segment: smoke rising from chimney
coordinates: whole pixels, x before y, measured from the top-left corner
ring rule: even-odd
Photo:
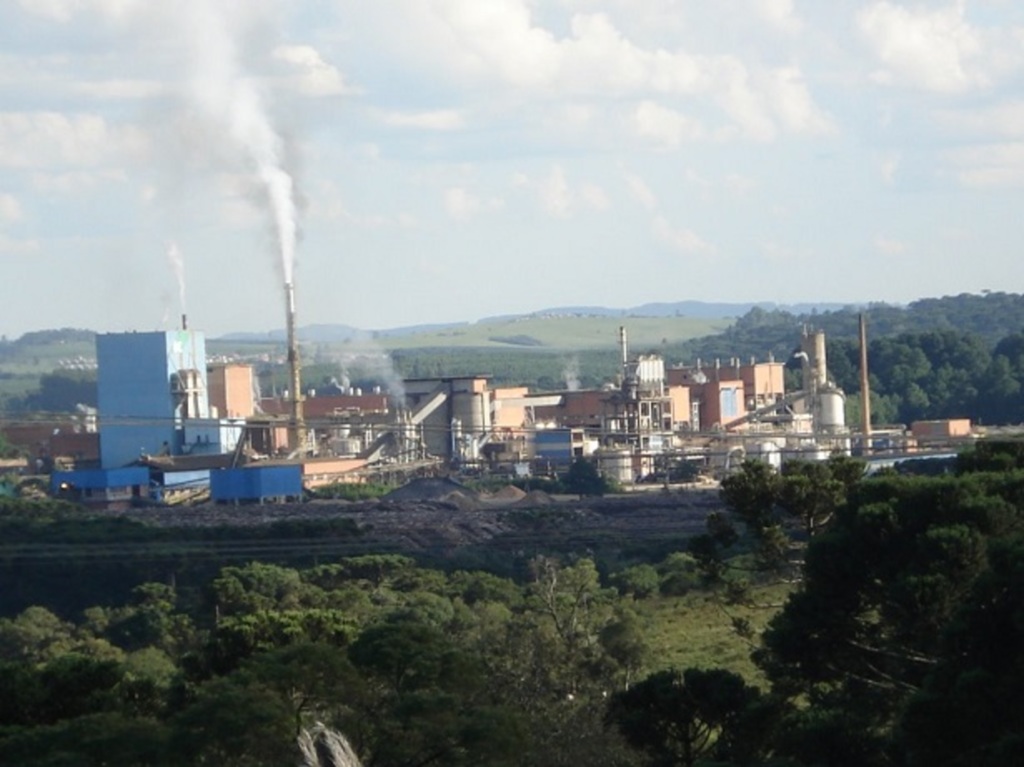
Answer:
[[[562,374],[567,391],[578,391],[581,387],[579,360],[575,356],[567,361],[563,369]]]
[[[167,246],[166,255],[177,284],[179,301],[179,308],[182,314],[186,313],[186,297],[185,266],[182,253],[176,242],[170,241]]]
[[[228,18],[228,6],[240,12],[243,6],[208,0],[187,0],[182,6],[189,22],[187,29],[194,47],[188,96],[243,155],[251,171],[262,187],[271,216],[285,284],[293,284],[298,222],[294,180],[284,164],[284,142],[272,124],[261,92],[255,80],[247,75],[241,66],[237,42]]]

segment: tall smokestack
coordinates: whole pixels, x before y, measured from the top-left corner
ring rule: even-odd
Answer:
[[[621,364],[624,370],[628,363],[627,332],[625,326],[620,326],[619,331],[619,337],[621,356]]]
[[[286,318],[288,358],[290,377],[291,417],[289,425],[289,448],[293,451],[301,450],[305,447],[306,434],[303,411],[300,373],[301,369],[296,334],[296,315],[294,291],[294,285],[288,281],[285,285],[285,291],[287,314]]]
[[[870,398],[866,320],[865,314],[861,312],[859,320],[860,346],[860,371],[861,407],[862,454],[866,455],[870,452],[871,442],[871,419]]]

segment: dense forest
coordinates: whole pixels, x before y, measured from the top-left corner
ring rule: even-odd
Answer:
[[[294,568],[262,561],[223,566],[194,591],[172,582],[136,582],[125,602],[111,603],[98,593],[95,606],[70,616],[43,602],[0,619],[0,763],[26,765],[275,765],[299,763],[298,737],[320,724],[347,737],[364,765],[532,765],[755,765],[785,767],[820,765],[1016,765],[1024,762],[1024,710],[1017,704],[1024,677],[1024,443],[983,443],[961,456],[950,474],[928,477],[886,473],[866,478],[858,461],[839,457],[823,463],[791,462],[780,473],[750,462],[721,485],[722,506],[686,550],[610,570],[583,551],[561,556],[536,555],[516,578],[475,570],[430,567],[398,554],[368,554]],[[652,648],[648,606],[657,601],[682,614],[692,606],[679,595],[690,591],[728,612],[753,603],[774,614],[764,628],[735,614],[731,629],[749,646],[753,667],[710,656],[686,666],[668,665]],[[1,509],[5,521],[59,514],[59,509],[13,503]]]

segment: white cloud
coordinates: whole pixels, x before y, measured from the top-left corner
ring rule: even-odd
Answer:
[[[655,209],[658,204],[658,200],[655,194],[643,179],[636,175],[628,172],[625,177],[627,188],[631,197],[638,202],[645,208],[649,210]]]
[[[902,254],[906,252],[907,248],[906,244],[898,240],[882,236],[877,236],[874,241],[874,247],[882,254],[893,256]]]
[[[353,94],[359,91],[350,86],[337,68],[326,62],[316,49],[308,45],[282,45],[275,48],[272,53],[274,59],[288,64],[295,72],[291,82],[301,94],[312,97]]]
[[[383,115],[382,120],[387,125],[397,127],[408,127],[436,131],[448,131],[457,130],[465,127],[465,120],[462,114],[456,110],[435,110],[420,112],[390,112]]]
[[[737,124],[719,132],[719,138],[728,139],[743,137],[757,141],[772,141],[777,135],[776,125],[769,115],[769,106],[763,95],[751,88],[749,72],[741,62],[725,58],[720,63],[717,79],[722,85],[716,90],[715,100],[720,106]]]
[[[964,0],[957,0],[947,7],[932,9],[922,6],[906,7],[888,2],[875,2],[858,14],[858,24],[884,68],[875,73],[875,80],[885,84],[906,84],[941,93],[955,93],[989,84],[989,77],[986,72],[985,57],[993,55],[981,33],[966,20]]]
[[[479,201],[463,188],[457,187],[445,190],[444,201],[444,207],[449,216],[458,221],[464,221],[469,219],[479,210],[480,206]]]
[[[726,139],[741,137],[760,142],[773,141],[782,129],[794,134],[816,135],[830,133],[834,128],[831,118],[814,104],[800,69],[794,66],[751,72],[741,63],[735,60],[723,59],[720,64],[717,80],[720,84],[716,89],[714,99],[736,123],[719,132],[719,138]]]
[[[959,149],[949,152],[949,158],[956,169],[955,173],[959,181],[967,187],[1024,187],[1024,141],[1016,141],[983,145]]]
[[[410,229],[417,225],[417,220],[414,215],[402,212],[397,213],[359,212],[350,208],[340,187],[333,180],[320,180],[309,192],[309,203],[304,213],[304,220],[312,227],[329,223],[340,224],[350,231],[354,229],[367,230],[396,229]],[[239,211],[239,215],[251,215],[251,204],[247,209]]]
[[[70,21],[77,12],[85,9],[87,3],[82,0],[18,0],[19,5],[28,12],[62,23]]]
[[[540,182],[538,190],[542,206],[547,213],[558,218],[565,218],[570,215],[572,204],[572,194],[564,172],[560,166],[555,166],[546,179]]]
[[[41,250],[41,246],[38,240],[21,240],[8,237],[0,233],[0,254],[20,256],[37,253]]]
[[[683,174],[682,178],[691,186],[698,190],[701,200],[710,201],[721,199],[723,194],[729,199],[733,200],[747,196],[757,187],[757,183],[753,178],[737,173],[727,173],[719,178],[707,178],[692,168],[688,167]]]
[[[748,66],[739,56],[730,54],[700,55],[681,48],[645,47],[623,35],[606,13],[574,13],[569,20],[567,35],[560,37],[534,20],[529,0],[442,0],[429,6],[416,26],[416,44],[410,44],[428,66],[442,66],[455,78],[485,88],[500,85],[540,98],[558,99],[611,96],[641,100],[634,121],[636,130],[662,141],[681,141],[696,129],[680,118],[672,118],[666,107],[655,108],[652,96],[694,98],[716,106],[737,123],[720,136],[771,140],[782,130],[819,133],[828,123],[813,101],[799,70],[792,66],[777,70]],[[770,3],[765,8],[779,19],[786,18],[786,4]]]
[[[74,90],[88,97],[97,99],[118,101],[123,100],[129,101],[153,98],[166,93],[167,86],[154,80],[112,78],[104,80],[79,82],[73,85]]]
[[[655,236],[659,241],[684,254],[708,254],[713,252],[714,248],[690,229],[674,227],[664,216],[658,215],[653,222],[653,229]]]
[[[795,11],[793,0],[754,0],[753,4],[755,12],[770,25],[787,34],[797,34],[803,29],[803,23]]]
[[[604,211],[610,208],[611,204],[606,191],[598,185],[587,182],[574,184],[570,182],[563,167],[555,164],[546,176],[534,180],[521,171],[513,174],[511,181],[513,187],[531,190],[536,194],[542,209],[550,216],[564,219],[583,209],[598,211]]]
[[[632,116],[632,121],[635,133],[642,138],[651,141],[664,148],[678,148],[683,142],[699,139],[704,136],[704,131],[698,122],[681,113],[651,101],[643,101],[635,109]]]
[[[142,153],[148,144],[144,134],[134,127],[111,125],[100,115],[48,112],[0,113],[0,167],[25,168],[57,168],[67,166],[96,167],[114,158],[123,158]]]
[[[885,184],[890,185],[894,183],[896,179],[896,175],[900,167],[901,159],[898,154],[889,154],[881,159],[879,166],[879,172]]]
[[[127,181],[127,174],[121,170],[100,170],[98,171],[77,171],[50,174],[38,173],[32,175],[32,186],[35,191],[52,194],[74,194],[94,190],[112,183],[123,183]]]
[[[1012,100],[986,107],[973,107],[960,111],[945,110],[938,113],[940,120],[953,129],[981,136],[1000,136],[1010,138],[1024,138],[1024,101]]]
[[[101,15],[115,20],[126,16],[144,4],[147,0],[18,0],[19,5],[26,11],[60,23],[65,23],[69,22],[79,15]]]
[[[602,211],[608,210],[611,206],[610,201],[604,189],[596,185],[590,184],[584,184],[580,190],[580,196],[584,204],[593,210]]]
[[[598,110],[591,104],[573,102],[557,104],[548,109],[543,116],[544,122],[543,129],[550,133],[576,135],[591,130],[599,118]]]
[[[82,0],[18,0],[19,5],[28,12],[62,22],[70,21]]]
[[[449,216],[457,221],[467,221],[482,212],[500,209],[503,205],[502,200],[495,198],[485,199],[471,193],[463,187],[452,187],[445,191],[444,198],[444,207]]]
[[[746,195],[756,188],[757,182],[752,178],[736,173],[730,173],[725,178],[723,182],[724,187],[731,195],[739,197]]]
[[[772,111],[784,127],[797,134],[823,134],[831,132],[834,128],[832,120],[814,104],[800,70],[796,67],[790,66],[776,69],[767,74],[764,89]]]
[[[23,212],[20,204],[18,200],[10,194],[0,193],[0,222],[9,223],[17,222],[23,218]]]
[[[805,258],[806,254],[799,249],[791,246],[772,241],[761,242],[761,248],[765,261],[777,269],[778,267],[795,268],[795,265]]]

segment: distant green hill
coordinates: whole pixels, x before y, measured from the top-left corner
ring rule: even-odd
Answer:
[[[420,349],[444,349],[578,351],[615,350],[619,344],[619,327],[626,327],[629,346],[635,351],[653,351],[677,347],[688,341],[717,336],[750,311],[781,312],[813,312],[840,309],[838,304],[711,303],[695,301],[682,301],[671,303],[651,303],[625,309],[591,306],[572,306],[547,309],[527,314],[489,317],[475,322],[418,325],[376,330],[368,330],[340,324],[319,324],[300,327],[297,333],[302,344],[313,345],[322,352],[339,354],[362,351],[410,351]],[[235,349],[242,353],[286,342],[284,330],[265,333],[232,333],[210,341],[211,346],[220,352]]]
[[[611,349],[619,346],[619,327],[626,327],[629,347],[655,347],[721,333],[732,323],[732,319],[703,319],[669,316],[664,317],[554,316],[530,316],[518,318],[475,323],[431,331],[378,339],[379,346],[388,349],[409,349],[434,347],[485,348],[541,348],[555,350]]]

